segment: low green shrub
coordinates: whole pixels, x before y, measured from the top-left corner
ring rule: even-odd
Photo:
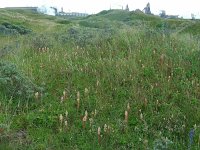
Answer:
[[[26,77],[17,69],[15,65],[7,62],[2,62],[1,60],[0,65],[0,90],[8,96],[8,97],[25,99],[29,99],[34,97],[34,93],[37,92],[41,92],[42,90],[43,89],[39,87],[34,84],[31,80]]]

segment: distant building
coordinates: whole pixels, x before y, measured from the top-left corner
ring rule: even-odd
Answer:
[[[172,19],[177,19],[179,15],[167,15],[167,17],[165,18]]]
[[[37,8],[37,10],[40,14],[41,13],[54,16],[57,15],[57,8],[43,5],[43,6]]]
[[[61,12],[57,13],[58,16],[62,16],[75,17],[85,17],[89,15],[86,13],[72,12],[65,12],[64,13],[63,8],[61,8]]]

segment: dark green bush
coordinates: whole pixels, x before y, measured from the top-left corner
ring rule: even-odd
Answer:
[[[11,35],[18,34],[23,35],[28,34],[32,32],[31,30],[25,27],[20,25],[16,25],[6,22],[4,22],[0,27],[0,33],[7,35]]]
[[[41,92],[42,90],[43,89],[38,87],[33,83],[20,72],[18,70],[15,65],[10,63],[4,62],[0,62],[0,91],[1,91],[7,95],[9,97],[25,99],[28,99],[33,98],[35,92]]]
[[[18,33],[15,29],[11,29],[4,27],[6,26],[0,25],[0,34],[7,35],[17,35]]]

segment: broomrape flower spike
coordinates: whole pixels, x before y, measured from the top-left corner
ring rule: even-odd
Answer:
[[[140,117],[140,118],[143,122],[143,114],[141,112]]]
[[[68,117],[68,111],[65,112],[66,120]]]
[[[86,120],[88,116],[88,114],[87,109],[85,112]]]
[[[106,123],[104,126],[104,132],[107,133],[107,132],[108,127]]]
[[[64,89],[63,94],[63,99],[66,99],[67,97],[67,93]]]
[[[84,91],[86,95],[90,92],[89,91],[86,87]]]
[[[61,100],[60,102],[63,103],[64,99],[64,97],[62,95]]]
[[[90,126],[91,128],[93,123],[93,118],[89,118]]]
[[[100,145],[101,141],[101,129],[102,128],[98,127],[98,132],[97,130],[98,138],[98,142]]]
[[[148,102],[146,98],[144,100],[144,106],[147,107],[147,104]]]
[[[66,121],[64,123],[67,130],[68,126],[68,122]]]
[[[128,123],[128,111],[125,111],[125,123]]]
[[[39,98],[39,92],[36,92],[35,95],[35,99],[38,100]]]
[[[78,90],[77,95],[77,109],[79,109],[80,105],[80,92]]]
[[[61,114],[60,113],[59,118],[59,119],[62,126],[63,120],[63,115]]]
[[[83,125],[83,129],[85,129],[87,118],[85,115],[82,120]]]
[[[97,114],[97,110],[95,108],[94,116],[98,115]]]

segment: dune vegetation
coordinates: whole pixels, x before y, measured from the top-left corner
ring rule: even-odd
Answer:
[[[130,12],[119,10],[102,11],[98,14],[82,18],[65,18],[49,16],[25,11],[0,9],[0,139],[0,149],[41,150],[88,149],[153,149],[157,150],[176,149],[200,149],[200,29],[200,22],[196,20],[170,19],[163,19],[157,16],[147,15],[140,12]]]

